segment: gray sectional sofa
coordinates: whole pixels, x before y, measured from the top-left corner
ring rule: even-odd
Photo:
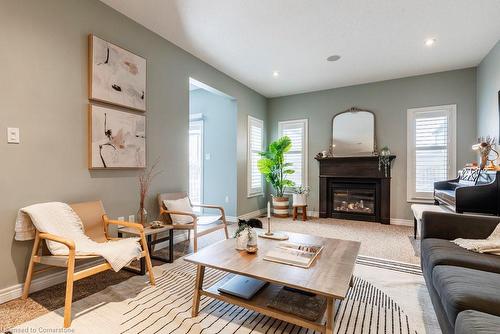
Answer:
[[[422,217],[421,264],[424,276],[441,329],[444,334],[495,333],[500,333],[500,256],[488,254],[479,254],[464,249],[449,241],[458,238],[483,239],[489,236],[500,221],[500,217],[491,217],[466,215],[449,213],[424,212]]]

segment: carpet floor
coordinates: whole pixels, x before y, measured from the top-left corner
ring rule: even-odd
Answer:
[[[331,219],[312,219],[306,222],[295,222],[290,219],[273,219],[273,229],[287,231],[312,234],[321,236],[360,241],[362,243],[360,254],[375,257],[416,264],[419,264],[419,243],[414,241],[412,235],[412,228],[404,226],[384,225],[373,223]],[[16,326],[58,309],[64,305],[65,284],[62,283],[41,291],[33,293],[27,301],[17,299],[0,305],[0,331]],[[117,273],[109,271],[82,280],[75,283],[74,294],[74,301],[80,300],[102,291],[109,287],[130,279],[135,275],[125,271]],[[175,244],[174,258],[178,258],[192,252],[192,242],[185,241]],[[200,248],[208,245],[223,238],[223,232],[218,232],[199,239]],[[153,261],[155,266],[161,266],[161,262]],[[234,231],[234,224],[229,230]],[[160,253],[166,251],[160,249]]]

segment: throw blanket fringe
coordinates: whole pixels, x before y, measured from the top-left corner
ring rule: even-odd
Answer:
[[[500,255],[500,222],[490,236],[486,239],[467,239],[459,238],[451,241],[461,247],[474,252],[483,253],[488,253],[496,255]]]
[[[19,210],[16,222],[16,240],[29,240],[34,238],[35,234],[35,230],[42,232],[48,233],[71,240],[75,243],[75,251],[76,255],[95,255],[102,256],[112,267],[116,272],[134,260],[139,258],[142,250],[137,238],[127,238],[99,243],[92,240],[85,234],[83,224],[80,218],[69,205],[59,202],[44,203],[35,204]],[[69,251],[65,245],[51,241],[47,241],[47,245],[52,255],[68,255]]]

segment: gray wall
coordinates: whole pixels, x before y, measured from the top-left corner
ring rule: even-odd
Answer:
[[[477,136],[493,136],[499,139],[499,110],[498,93],[500,89],[500,40],[482,61],[477,68]]]
[[[318,211],[318,189],[319,179],[317,162],[314,158],[315,154],[327,148],[331,139],[331,122],[334,115],[353,106],[365,108],[374,112],[376,116],[376,131],[378,147],[388,146],[397,157],[394,163],[391,190],[391,218],[411,219],[409,205],[406,200],[406,116],[408,108],[450,104],[457,104],[457,125],[458,129],[457,148],[457,167],[462,166],[474,157],[471,151],[471,145],[475,139],[476,129],[475,105],[476,97],[476,79],[475,68],[466,69],[405,78],[315,92],[270,99],[268,103],[268,127],[269,141],[277,137],[278,121],[309,118],[309,183],[311,190],[309,201],[309,210]]]
[[[250,212],[264,205],[262,198],[246,199],[246,126],[248,114],[265,119],[267,99],[96,0],[40,0],[2,1],[0,3],[0,62],[2,66],[0,85],[0,133],[3,138],[0,142],[2,161],[0,173],[1,190],[0,195],[0,289],[23,282],[32,242],[17,242],[13,240],[15,216],[19,208],[36,202],[51,201],[75,202],[101,198],[109,214],[114,217],[136,213],[138,206],[138,170],[88,171],[87,163],[87,34],[93,33],[147,58],[148,62],[147,132],[148,158],[150,163],[160,156],[160,168],[163,172],[153,183],[148,201],[149,212],[155,217],[157,210],[154,198],[158,192],[187,190],[188,181],[188,137],[189,77],[193,77],[236,98],[238,102],[237,138],[237,154],[238,174],[245,177],[238,177],[238,213]],[[21,145],[5,144],[6,127],[20,127]]]
[[[190,92],[190,113],[203,115],[204,128],[203,133],[204,137],[203,148],[205,156],[203,163],[203,203],[223,205],[228,216],[236,216],[237,194],[237,169],[236,152],[237,148],[236,139],[237,135],[236,130],[237,114],[236,101],[226,97],[201,89],[197,89]],[[207,154],[211,155],[209,161],[205,158]],[[228,197],[228,203],[225,202],[226,196]]]

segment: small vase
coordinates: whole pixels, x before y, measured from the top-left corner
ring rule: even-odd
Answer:
[[[137,213],[137,222],[143,225],[144,227],[147,223],[147,214],[148,216],[147,210],[143,207],[139,209]]]
[[[253,229],[246,230],[247,234],[248,234],[248,238],[247,247],[250,246],[256,247],[257,246],[257,242],[258,238],[256,231],[252,228]]]
[[[236,249],[239,250],[245,250],[247,246],[249,238],[248,239],[248,234],[247,230],[244,230],[240,232],[240,233],[236,238]]]

